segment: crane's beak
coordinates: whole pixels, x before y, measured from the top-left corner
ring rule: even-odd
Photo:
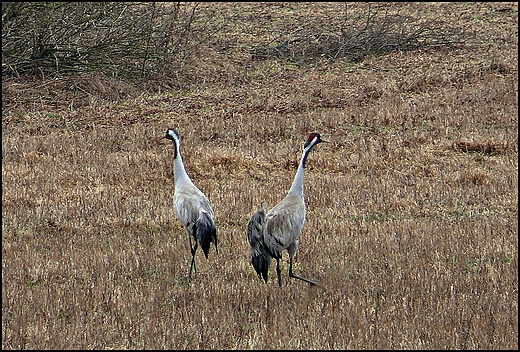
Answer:
[[[156,140],[158,142],[162,141],[163,139],[167,139],[166,135],[161,136],[163,137],[157,137]]]
[[[321,134],[320,137],[321,141],[320,139],[320,142],[324,142],[328,143],[329,141],[321,139],[321,137],[327,137],[332,135],[330,134]]]
[[[163,134],[162,137],[158,138],[161,140],[162,139],[167,139],[168,137],[167,138],[167,133],[168,131],[165,132],[164,130],[159,132]]]

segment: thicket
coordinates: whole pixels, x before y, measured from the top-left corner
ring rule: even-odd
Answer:
[[[462,44],[469,36],[461,29],[455,29],[450,32],[442,29],[442,21],[423,18],[418,10],[418,4],[410,3],[372,3],[368,2],[363,4],[363,11],[351,11],[349,3],[344,3],[344,10],[341,16],[342,21],[336,26],[332,28],[328,27],[326,23],[320,22],[312,23],[307,26],[301,26],[267,43],[263,43],[252,48],[251,53],[256,59],[283,58],[298,63],[306,62],[320,58],[325,58],[329,62],[342,58],[355,62],[361,61],[368,55],[380,55],[393,51],[405,51],[423,48],[433,48]]]
[[[112,2],[3,2],[2,7],[2,76],[29,73],[44,76],[53,74],[88,73],[98,72],[113,77],[149,77],[158,74],[173,76],[183,68],[187,58],[198,54],[196,46],[208,40],[223,27],[201,21],[197,22],[200,7],[198,3]],[[420,14],[414,13],[414,4],[365,3],[362,11],[349,11],[349,4],[345,3],[342,23],[329,26],[317,21],[304,27],[292,28],[288,27],[287,32],[268,42],[251,45],[250,50],[251,57],[258,60],[278,58],[300,63],[319,58],[325,58],[330,61],[342,58],[358,62],[370,53],[376,55],[395,50],[408,50],[426,47],[449,45],[462,42],[462,33],[447,33],[434,21],[421,19]]]
[[[195,17],[197,7],[197,3],[113,2],[43,2],[39,3],[19,2],[2,3],[2,75],[10,75],[30,72],[43,75],[52,73],[97,72],[118,76],[140,76],[145,77],[159,72],[175,71],[189,52],[191,46],[196,44],[197,40],[191,27]]]

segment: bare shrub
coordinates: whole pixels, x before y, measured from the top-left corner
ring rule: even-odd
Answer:
[[[306,26],[301,26],[286,34],[268,43],[263,43],[250,49],[253,59],[283,58],[298,62],[303,62],[323,57],[331,61],[342,58],[355,62],[360,61],[369,54],[379,55],[394,51],[405,51],[429,47],[437,47],[463,43],[463,33],[452,33],[445,30],[441,25],[441,20],[422,19],[419,14],[413,15],[414,4],[374,3],[365,3],[364,10],[349,14],[349,4],[345,2],[344,21],[329,32],[325,26],[319,23],[313,23]]]
[[[195,17],[197,5],[192,3],[118,2],[74,2],[60,3],[8,2],[2,4],[2,75],[27,73],[37,73],[43,76],[51,74],[81,72],[98,72],[118,76],[136,76],[145,77],[156,73],[175,72],[189,52],[189,44],[192,34],[191,25]]]

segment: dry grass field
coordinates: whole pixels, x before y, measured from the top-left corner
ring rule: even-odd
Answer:
[[[464,28],[473,34],[463,45],[386,53],[354,63],[344,60],[297,63],[283,58],[252,59],[250,49],[299,27],[324,27],[341,21],[345,8],[342,3],[201,3],[201,22],[228,24],[189,61],[175,83],[159,82],[154,90],[93,74],[54,78],[2,77],[2,349],[518,349],[518,3],[417,3],[412,6],[422,16],[438,19],[445,28]],[[319,144],[309,156],[305,176],[307,215],[294,267],[296,273],[320,283],[320,288],[289,278],[287,252],[282,261],[282,288],[276,282],[275,262],[271,263],[268,284],[259,279],[250,264],[246,224],[262,200],[272,207],[288,192],[309,132],[320,132],[329,143]],[[198,274],[189,282],[187,278],[191,258],[188,239],[173,210],[173,147],[163,136],[167,127],[177,128],[181,135],[181,151],[188,174],[213,204],[218,229],[219,256],[212,247],[207,261],[199,249],[196,259]],[[350,12],[362,11],[363,3],[349,5]]]

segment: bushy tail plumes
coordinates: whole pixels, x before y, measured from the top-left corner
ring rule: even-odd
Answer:
[[[268,253],[264,248],[260,247],[260,248],[252,249],[251,262],[258,276],[264,280],[267,284],[268,276],[268,271],[272,257]]]
[[[251,248],[251,262],[258,276],[263,279],[267,284],[269,266],[272,258],[264,246],[263,237],[263,233],[266,220],[266,214],[267,210],[263,202],[261,207],[251,218],[248,224],[247,235],[248,233],[248,238]]]
[[[208,213],[201,211],[197,220],[196,225],[196,235],[199,242],[204,253],[206,258],[208,258],[209,251],[212,241],[215,245],[215,247],[218,255],[217,239],[216,228],[214,223],[212,219]]]

